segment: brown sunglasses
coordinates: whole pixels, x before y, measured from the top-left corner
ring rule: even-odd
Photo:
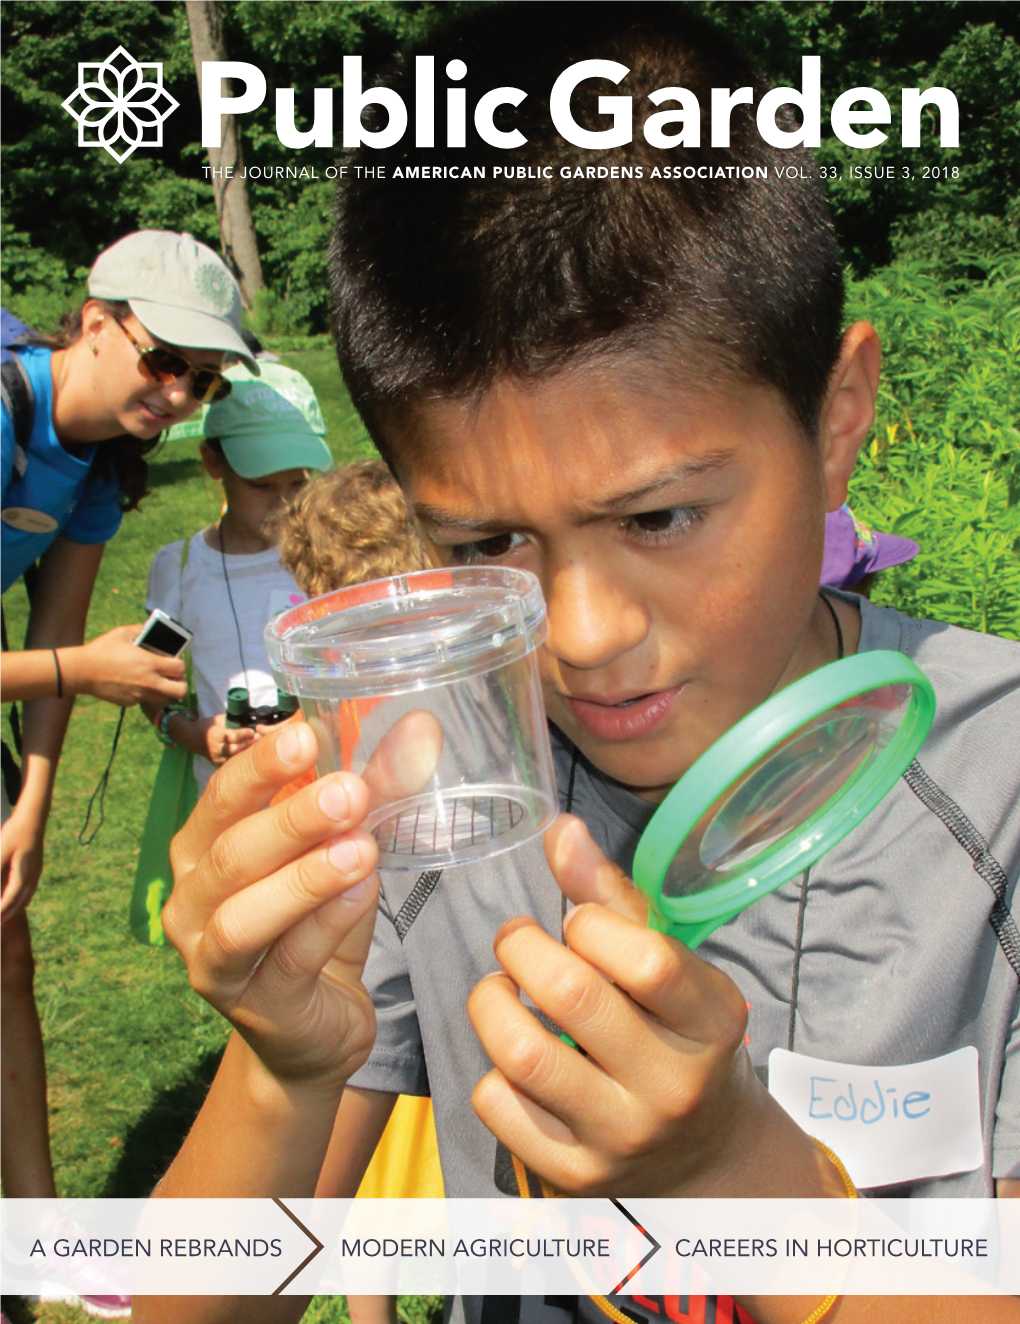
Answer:
[[[142,373],[156,383],[165,386],[188,374],[192,397],[204,405],[225,399],[231,393],[232,383],[216,370],[205,368],[195,368],[182,356],[167,348],[154,346],[143,347],[121,321],[113,319],[139,353],[138,367]]]

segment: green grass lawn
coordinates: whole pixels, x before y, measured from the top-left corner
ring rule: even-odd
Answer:
[[[57,778],[55,801],[47,832],[45,874],[30,912],[37,965],[37,998],[43,1022],[48,1066],[52,1146],[59,1194],[69,1197],[139,1197],[147,1195],[179,1146],[202,1101],[226,1039],[226,1022],[190,990],[182,961],[171,948],[143,948],[129,936],[128,905],[143,824],[161,748],[138,709],[127,712],[106,795],[105,822],[92,846],[77,843],[87,804],[109,754],[118,715],[116,707],[86,698],[76,704]],[[141,510],[128,515],[104,558],[89,614],[89,637],[121,624],[142,621],[149,562],[159,546],[198,530],[219,515],[221,489],[203,473],[195,441],[164,446],[151,464],[150,493]],[[322,348],[286,355],[286,362],[306,374],[316,387],[338,463],[374,453],[340,379],[333,350],[324,343]],[[78,1324],[87,1317],[71,1305],[14,1305],[10,1323]],[[16,584],[3,599],[12,643],[23,638],[26,604],[22,587]],[[335,1324],[348,1318],[343,1299],[322,1299],[305,1316],[316,1324]],[[425,1324],[439,1298],[401,1299],[401,1315],[412,1324]]]

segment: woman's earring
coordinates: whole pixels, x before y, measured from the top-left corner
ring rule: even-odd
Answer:
[[[98,346],[95,340],[89,341],[91,350],[94,356],[98,356]]]

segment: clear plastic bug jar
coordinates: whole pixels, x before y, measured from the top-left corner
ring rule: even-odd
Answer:
[[[375,834],[383,867],[421,870],[461,863],[515,847],[546,828],[559,807],[537,664],[537,650],[546,633],[545,609],[538,580],[528,572],[491,567],[467,567],[423,571],[353,586],[308,601],[276,617],[265,630],[267,651],[277,684],[298,696],[304,717],[314,727],[320,746],[319,773],[342,769],[361,775],[370,786],[374,803],[365,825]]]

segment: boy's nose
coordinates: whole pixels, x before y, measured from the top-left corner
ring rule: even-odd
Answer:
[[[545,647],[564,664],[578,669],[591,670],[605,666],[641,643],[648,636],[649,620],[644,604],[622,585],[583,562],[575,562],[558,570],[544,587],[548,614],[548,634]]]

